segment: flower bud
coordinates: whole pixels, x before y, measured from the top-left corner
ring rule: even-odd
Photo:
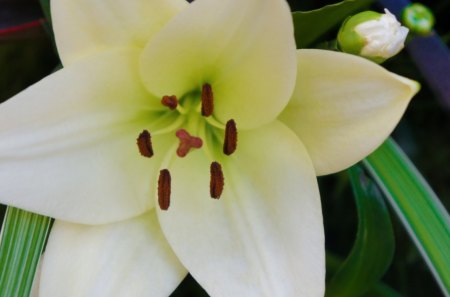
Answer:
[[[342,25],[338,34],[338,43],[341,50],[345,52],[365,57],[377,63],[380,63],[397,54],[404,46],[404,42],[408,33],[408,29],[400,24],[395,17],[385,8],[385,14],[381,14],[373,11],[366,11],[347,18]]]
[[[418,3],[412,3],[404,8],[402,15],[402,22],[413,32],[420,35],[425,35],[429,34],[432,30],[435,22],[435,19],[433,13],[427,7],[422,4]]]

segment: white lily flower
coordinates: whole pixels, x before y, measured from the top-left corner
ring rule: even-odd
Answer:
[[[46,297],[74,296],[168,296],[189,271],[210,296],[323,296],[325,274],[323,224],[316,175],[336,172],[353,164],[374,150],[392,131],[418,87],[415,82],[388,72],[372,62],[351,55],[319,50],[295,50],[290,10],[283,0],[197,0],[191,4],[178,0],[52,0],[53,25],[63,68],[0,105],[0,202],[56,218],[47,246],[40,277],[39,294]]]

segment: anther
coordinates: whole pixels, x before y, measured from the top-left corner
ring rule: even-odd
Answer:
[[[166,210],[168,209],[170,205],[171,185],[171,176],[169,170],[165,169],[161,170],[160,169],[160,173],[158,181],[158,202],[161,210]]]
[[[154,154],[152,146],[151,137],[150,133],[146,130],[143,130],[139,135],[137,139],[137,143],[139,151],[142,156],[150,158]]]
[[[202,88],[201,97],[201,112],[203,116],[207,117],[211,115],[212,115],[214,107],[213,96],[212,88],[210,84],[206,83],[205,83]]]
[[[224,185],[224,178],[221,165],[217,162],[212,162],[210,166],[210,194],[212,198],[219,199],[222,193]]]
[[[192,148],[201,148],[203,144],[202,138],[191,136],[186,130],[182,129],[178,129],[175,135],[179,138],[180,142],[179,146],[177,150],[177,155],[180,157],[185,157]]]
[[[161,101],[162,105],[166,106],[171,110],[175,110],[178,105],[178,101],[176,96],[174,95],[170,96],[163,96],[162,100]]]
[[[225,132],[224,143],[223,147],[223,151],[225,155],[231,155],[236,150],[237,146],[237,130],[235,120],[231,119],[226,123]]]

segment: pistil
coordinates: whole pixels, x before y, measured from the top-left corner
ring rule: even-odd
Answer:
[[[179,146],[177,150],[177,155],[180,157],[185,157],[192,148],[201,148],[203,144],[203,143],[202,139],[198,137],[192,136],[184,129],[180,129],[176,132],[176,136],[179,138],[180,142]]]

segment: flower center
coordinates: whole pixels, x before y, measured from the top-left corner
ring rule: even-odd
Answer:
[[[197,92],[192,92],[185,95],[179,99],[174,95],[167,95],[162,97],[161,104],[169,109],[169,113],[178,113],[177,118],[172,124],[165,128],[156,132],[158,134],[167,133],[171,133],[175,130],[175,138],[178,138],[178,147],[176,151],[176,156],[182,158],[186,157],[192,149],[202,149],[206,150],[208,156],[213,160],[210,165],[210,195],[212,198],[219,199],[223,191],[224,185],[224,176],[221,164],[215,160],[218,156],[213,152],[207,151],[219,143],[223,141],[223,154],[228,156],[234,153],[237,147],[237,130],[235,121],[231,119],[224,125],[213,117],[214,109],[214,100],[213,87],[208,83],[204,83],[201,89],[201,93]],[[161,169],[158,181],[158,201],[159,205],[162,210],[166,210],[170,207],[171,184],[171,176],[168,169]],[[140,154],[145,157],[150,158],[154,155],[151,133],[147,130],[143,130],[139,135],[137,139],[137,144]],[[210,145],[204,146],[204,141],[208,141]]]

